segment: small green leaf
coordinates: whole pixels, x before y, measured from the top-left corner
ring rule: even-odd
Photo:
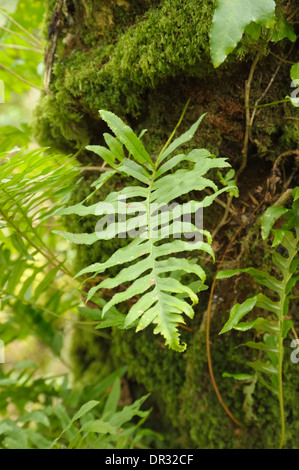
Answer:
[[[97,145],[89,145],[85,147],[87,148],[86,149],[95,153],[98,155],[112,167],[115,167],[114,160],[115,162],[115,157],[110,150],[105,147]]]
[[[295,63],[297,64],[292,65],[291,69],[290,74],[292,80],[299,80],[299,62]],[[298,187],[294,189],[298,191]],[[297,84],[298,86],[298,83]]]
[[[299,186],[297,186],[297,187],[293,189],[292,194],[292,195],[294,199],[294,201],[297,201],[299,198]],[[297,64],[298,66],[298,70],[299,68],[299,63]],[[298,71],[298,77],[299,75],[299,69]]]
[[[263,240],[267,239],[270,233],[270,231],[274,224],[280,217],[286,213],[288,209],[282,207],[276,206],[272,206],[267,209],[264,213],[261,220],[261,231]]]
[[[277,42],[287,37],[290,41],[295,42],[296,40],[296,35],[293,27],[281,14],[277,20],[277,23],[274,29],[272,40],[273,42]]]
[[[272,28],[275,23],[275,4],[274,0],[263,0],[263,3],[259,0],[218,0],[210,33],[210,48],[212,60],[214,67],[218,67],[235,48],[241,38],[246,26],[253,22],[268,28]]]
[[[270,362],[265,362],[258,360],[254,362],[247,362],[247,366],[248,365],[258,372],[262,372],[263,373],[277,375],[278,373],[278,369],[271,364]]]
[[[244,381],[251,380],[255,377],[254,376],[250,374],[241,373],[237,374],[233,374],[225,372],[222,375],[222,377],[227,378],[233,378],[236,380]]]
[[[117,410],[118,403],[120,398],[121,390],[121,385],[119,377],[117,377],[109,394],[105,404],[102,417],[103,417],[103,419],[107,421]]]
[[[84,404],[74,416],[71,421],[72,423],[84,416],[86,414],[99,404],[99,401],[91,400],[90,401]]]
[[[260,37],[261,33],[261,29],[262,29],[261,25],[258,24],[254,22],[251,22],[245,29],[246,34],[248,34],[253,40],[258,41]]]
[[[105,121],[116,136],[126,147],[130,154],[132,154],[136,161],[142,164],[148,162],[152,166],[154,165],[148,153],[145,149],[141,141],[134,133],[130,127],[125,124],[120,118],[111,112],[104,110],[100,110],[99,112],[102,119]]]
[[[102,421],[104,420],[98,419],[100,420],[95,420],[85,423],[84,424],[81,429],[81,433],[82,431],[86,432],[90,432],[102,434],[110,434],[114,435],[118,433],[118,428],[112,425],[108,422]]]
[[[227,322],[222,329],[219,334],[222,334],[229,331],[237,326],[240,320],[249,312],[255,307],[257,300],[257,296],[248,299],[244,302],[241,304],[238,303],[234,305],[234,306],[231,310],[229,318]]]
[[[160,154],[159,163],[160,163],[164,160],[181,145],[191,140],[192,139],[200,124],[206,114],[202,114],[198,119],[191,127],[189,130],[184,133],[179,137],[173,141],[161,155]]]
[[[10,237],[11,240],[13,245],[21,255],[25,257],[28,260],[33,260],[33,258],[29,253],[24,243],[23,239],[19,233],[15,232],[13,232]]]

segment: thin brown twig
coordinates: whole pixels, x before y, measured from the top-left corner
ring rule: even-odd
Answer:
[[[262,53],[260,50],[256,55],[256,56],[251,66],[248,78],[245,82],[245,95],[244,100],[246,120],[246,124],[245,133],[242,151],[242,162],[240,167],[236,173],[235,178],[236,184],[240,175],[246,167],[247,163],[248,151],[248,147],[251,129],[253,122],[249,107],[250,101],[250,95],[251,85],[256,67]],[[220,229],[227,223],[233,196],[228,194],[225,212],[222,218],[212,233],[212,237],[214,238]]]
[[[219,198],[215,198],[214,201],[215,202],[222,206],[225,210],[227,206],[227,204],[220,199]],[[233,216],[236,212],[233,208],[229,207],[229,211]],[[204,190],[208,195],[212,195],[212,192],[210,190],[206,189]]]
[[[280,62],[277,67],[267,86],[264,91],[259,98],[255,101],[254,108],[251,115],[250,122],[250,129],[252,128],[255,117],[256,114],[258,109],[257,107],[260,102],[264,97],[265,96],[272,85],[274,81],[276,76],[280,69],[282,64],[282,62]]]
[[[212,233],[212,237],[213,239],[221,228],[223,226],[228,222],[228,214],[229,214],[232,202],[233,196],[229,195],[227,197],[227,201],[225,210],[224,214],[222,218]]]
[[[207,359],[209,371],[210,376],[212,384],[216,394],[221,405],[232,421],[237,425],[241,427],[241,423],[236,419],[227,406],[224,401],[221,395],[215,379],[212,363],[210,345],[210,333],[211,313],[211,309],[214,292],[216,283],[216,279],[217,275],[221,268],[229,248],[243,227],[243,225],[241,225],[232,238],[227,246],[221,259],[214,277],[210,293],[207,310],[206,323],[206,345]]]
[[[281,62],[277,67],[267,86],[259,98],[255,102],[253,111],[250,114],[250,93],[251,85],[256,67],[261,55],[261,50],[256,55],[254,62],[252,64],[248,78],[245,83],[245,97],[244,101],[246,114],[246,126],[243,147],[242,151],[243,159],[240,167],[236,174],[235,181],[236,183],[240,175],[246,167],[247,163],[248,153],[248,146],[250,138],[252,128],[257,111],[257,107],[260,102],[265,96],[269,90],[273,83],[281,66],[283,61],[287,61],[281,58],[276,56]],[[233,196],[227,195],[227,202],[225,206],[225,212],[222,218],[212,233],[212,237],[215,237],[218,232],[228,221],[228,217],[230,210],[232,202]],[[293,119],[298,119],[296,118],[290,118]]]
[[[178,323],[178,326],[190,332],[193,332],[193,329],[181,323]]]
[[[299,150],[295,149],[293,150],[292,150],[284,152],[278,156],[274,163],[272,171],[275,171],[282,158],[292,155],[298,155],[299,157]]]
[[[291,189],[287,189],[286,191],[282,193],[279,197],[273,204],[273,206],[284,206],[291,196],[293,190]]]
[[[287,21],[290,22],[291,19],[298,13],[299,9],[299,7],[298,7],[294,9],[291,14],[287,17]]]
[[[291,328],[291,329],[295,339],[298,340],[299,340],[298,336],[294,327],[293,325]]]
[[[281,61],[282,62],[287,63],[293,65],[297,62],[293,62],[281,57],[277,55],[271,51],[269,51],[270,54]]]

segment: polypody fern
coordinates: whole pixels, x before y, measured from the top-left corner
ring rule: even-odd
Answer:
[[[204,289],[205,273],[201,266],[188,258],[189,253],[198,250],[214,257],[211,245],[211,236],[194,220],[203,208],[209,206],[218,195],[224,191],[231,191],[233,187],[226,187],[219,190],[215,183],[204,176],[210,169],[217,169],[230,166],[224,158],[216,158],[204,149],[196,149],[187,154],[176,154],[177,147],[191,139],[199,126],[203,116],[186,132],[170,144],[166,144],[154,162],[142,142],[122,120],[110,112],[102,110],[100,114],[115,135],[103,134],[109,148],[98,146],[87,147],[101,156],[113,169],[104,173],[93,185],[96,190],[117,172],[135,180],[133,185],[129,185],[118,191],[110,193],[104,201],[88,206],[81,202],[62,211],[64,215],[70,214],[103,216],[97,224],[94,233],[74,234],[66,232],[59,232],[69,241],[79,244],[91,244],[99,240],[129,236],[133,239],[125,246],[119,249],[105,262],[92,264],[79,272],[78,276],[92,273],[97,276],[114,267],[121,268],[115,277],[108,277],[89,290],[87,300],[94,299],[97,292],[101,289],[114,289],[126,285],[126,290],[115,293],[103,308],[102,315],[107,317],[114,306],[133,298],[137,299],[125,317],[124,328],[136,327],[137,332],[151,324],[155,325],[154,333],[163,335],[168,346],[176,351],[183,351],[187,345],[181,343],[177,325],[185,323],[183,314],[190,318],[194,315],[193,307],[198,301],[197,292]],[[201,201],[190,200],[185,204],[181,202],[183,196],[195,191],[202,191],[206,188],[212,189],[212,194],[204,196]],[[187,285],[180,278],[185,274],[195,275],[199,281],[194,289],[194,283]],[[186,167],[176,169],[180,163]]]

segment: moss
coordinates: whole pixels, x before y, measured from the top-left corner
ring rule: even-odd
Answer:
[[[209,375],[207,366],[205,333],[198,330],[195,335],[193,343],[187,353],[187,367],[185,384],[181,391],[180,397],[182,402],[182,406],[180,412],[181,423],[182,427],[188,430],[189,437],[194,446],[200,448],[233,448],[238,447],[238,438],[234,434],[235,427],[226,415],[219,402],[213,389]],[[231,407],[233,404],[233,411],[238,419],[240,416],[240,409],[242,405],[243,397],[239,390],[230,391],[233,387],[228,379],[225,380],[221,378],[221,370],[233,372],[232,367],[238,367],[234,364],[234,360],[240,363],[240,357],[234,352],[234,345],[232,341],[222,337],[221,342],[214,335],[215,331],[212,331],[211,338],[211,342],[214,372],[220,390],[225,399],[227,406]]]
[[[74,17],[72,21],[66,16],[64,27],[58,46],[51,84],[51,97],[45,95],[36,111],[34,125],[38,141],[48,146],[49,142],[64,150],[78,149],[95,139],[96,131],[100,142],[101,126],[98,116],[98,109],[108,109],[129,120],[134,126],[139,125],[146,127],[155,135],[156,141],[151,138],[152,152],[156,150],[175,125],[187,99],[191,98],[196,113],[190,113],[185,122],[186,127],[202,113],[208,111],[207,124],[203,123],[201,146],[207,147],[216,154],[225,153],[233,158],[241,153],[241,142],[244,137],[244,98],[240,92],[240,86],[247,78],[249,71],[244,65],[244,61],[255,55],[258,48],[264,47],[264,54],[268,51],[264,39],[257,45],[246,34],[237,49],[219,69],[214,70],[210,61],[208,35],[215,3],[214,1],[172,0],[139,2],[89,1],[75,2]],[[296,132],[287,127],[287,142],[277,138],[283,133],[282,118],[288,110],[278,106],[261,109],[255,121],[252,151],[262,156],[284,145],[289,146],[296,137]],[[276,64],[272,56],[261,61],[262,79],[252,83],[252,102],[267,85],[275,72]],[[285,64],[281,67],[279,80],[273,83],[266,101],[275,101],[282,98],[282,82],[286,88],[285,94],[289,93],[289,66]],[[94,16],[101,14],[102,27],[95,27]],[[276,52],[283,54],[283,41]]]
[[[107,108],[123,116],[129,114],[136,117],[145,104],[145,92],[183,70],[191,75],[195,74],[200,76],[207,73],[205,65],[208,59],[208,32],[213,10],[213,1],[199,2],[185,1],[183,7],[180,1],[172,2],[166,0],[157,8],[152,8],[136,23],[119,36],[117,42],[107,43],[107,38],[99,36],[96,45],[86,50],[84,28],[80,30],[81,43],[72,44],[71,52],[69,52],[67,43],[75,32],[76,24],[64,31],[65,39],[60,41],[57,51],[59,58],[54,65],[51,85],[52,97],[43,97],[37,110],[34,127],[38,128],[37,137],[40,142],[54,141],[64,148],[69,140],[77,148],[86,141],[78,142],[77,132],[80,127],[77,123],[83,124],[82,113],[97,116],[98,109]],[[72,128],[67,132],[64,125],[67,114],[71,114]],[[84,2],[84,9],[92,12],[92,2]],[[55,111],[55,126],[52,117]],[[56,109],[52,114],[50,107]]]
[[[170,419],[173,427],[177,427],[179,423],[178,418],[180,405],[179,394],[185,379],[185,367],[186,369],[185,353],[181,354],[166,348],[160,337],[153,335],[152,327],[137,334],[132,330],[124,332],[116,329],[113,333],[114,353],[128,364],[128,369],[129,377],[144,385],[147,391],[152,393],[160,400],[160,406],[163,410],[163,414]],[[183,333],[182,338],[188,336]]]
[[[87,122],[83,119],[83,115],[75,111],[76,104],[66,91],[56,93],[55,98],[50,96],[45,96],[36,108],[32,124],[35,129],[35,135],[38,141],[43,143],[44,146],[49,146],[67,152],[69,152],[87,145],[90,140],[90,131],[88,128]]]
[[[297,118],[298,120],[298,113],[295,108],[288,107],[288,114],[287,118],[291,118],[292,119],[286,119],[286,124],[284,125],[283,132],[280,138],[281,143],[287,148],[299,149],[299,128]],[[294,121],[292,118],[295,118]]]
[[[80,386],[89,386],[99,381],[104,378],[121,365],[120,361],[117,361],[115,355],[111,354],[111,341],[100,336],[92,329],[89,331],[78,326],[73,333],[71,346],[69,354],[73,372],[73,380],[75,384],[80,382]]]

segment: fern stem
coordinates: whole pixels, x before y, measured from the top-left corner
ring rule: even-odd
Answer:
[[[156,162],[156,168],[157,168],[160,162],[160,159],[162,155],[165,151],[169,145],[174,136],[184,117],[187,109],[190,102],[190,98],[189,98],[184,108],[179,120],[176,125],[166,143],[163,147],[158,156]]]
[[[280,449],[283,447],[285,439],[285,417],[284,406],[283,383],[283,357],[284,353],[283,344],[283,326],[285,310],[285,305],[287,298],[287,287],[288,283],[292,276],[290,272],[291,265],[293,260],[297,254],[297,241],[292,251],[289,247],[288,267],[284,276],[282,285],[283,287],[283,292],[280,298],[279,326],[279,353],[278,376],[278,382],[279,404],[280,412],[281,428],[281,432],[279,448]]]
[[[279,366],[278,370],[279,390],[279,404],[280,410],[281,428],[281,432],[279,448],[280,450],[283,447],[285,438],[285,424],[284,403],[283,389],[282,370],[282,366],[283,348],[282,327],[282,322],[280,322],[280,326],[279,351]]]
[[[222,397],[215,379],[212,362],[210,344],[210,333],[211,313],[211,309],[214,292],[217,278],[217,275],[221,268],[228,250],[233,242],[236,238],[243,227],[242,224],[235,233],[231,239],[224,252],[218,266],[213,280],[209,297],[206,319],[206,348],[207,358],[209,373],[213,387],[219,402],[224,410],[230,418],[237,426],[242,427],[241,423],[237,420],[225,403]]]
[[[285,437],[285,419],[284,406],[283,383],[283,376],[282,378],[283,370],[283,328],[284,310],[284,306],[286,298],[285,291],[287,282],[284,276],[283,285],[283,294],[280,300],[279,326],[279,354],[278,377],[278,385],[279,405],[280,413],[281,429],[279,449],[283,448]]]
[[[107,333],[100,331],[100,332],[88,327],[91,326],[97,325],[100,323],[97,321],[86,321],[74,320],[70,318],[65,317],[56,313],[40,304],[36,303],[37,302],[26,301],[22,298],[14,294],[14,299],[27,305],[30,305],[31,307],[40,309],[47,314],[65,322],[69,322],[76,328],[78,328],[93,334],[97,336],[102,337],[106,339],[111,340],[111,336]],[[6,291],[6,295],[10,295],[12,294]]]
[[[57,263],[57,267],[63,271],[67,275],[72,278],[72,273],[66,268],[63,261],[59,261],[54,253],[51,252],[46,244],[42,239],[24,210],[17,200],[15,200],[13,196],[11,196],[3,187],[2,190],[7,196],[11,200],[16,204],[27,223],[29,227],[31,226],[33,234],[37,237],[38,241],[39,241],[46,251],[44,252],[36,245],[34,246],[33,241],[26,237],[24,232],[21,232],[15,224],[13,224],[12,219],[8,216],[6,217],[2,209],[0,212],[5,219],[8,224],[12,225],[15,230],[28,241],[28,243],[32,245],[35,249],[48,259],[48,261],[54,265],[53,260]]]
[[[256,67],[259,60],[263,52],[259,51],[256,55],[251,67],[248,78],[245,82],[245,87],[244,91],[245,97],[245,102],[246,124],[244,141],[242,151],[242,156],[243,156],[241,165],[236,174],[236,182],[240,175],[246,167],[247,163],[248,151],[248,147],[251,130],[252,124],[250,110],[249,108],[250,104],[250,97],[251,85]]]

